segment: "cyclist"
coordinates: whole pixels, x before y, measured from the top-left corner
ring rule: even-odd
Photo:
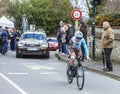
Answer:
[[[87,60],[89,60],[89,53],[85,39],[84,40],[83,35],[81,31],[77,31],[74,36],[70,39],[68,47],[68,52],[70,57],[69,66],[70,64],[70,68],[71,70],[74,63],[74,61],[76,58],[80,58],[82,56],[81,45],[84,49]]]

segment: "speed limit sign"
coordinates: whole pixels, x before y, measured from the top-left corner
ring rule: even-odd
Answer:
[[[78,9],[74,9],[71,13],[72,18],[75,20],[80,20],[82,17],[82,12]]]

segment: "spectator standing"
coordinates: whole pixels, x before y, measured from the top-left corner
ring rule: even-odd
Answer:
[[[62,54],[67,54],[66,43],[66,32],[64,28],[61,29],[62,37],[61,36],[62,44]]]
[[[62,47],[61,49],[62,45],[61,47],[62,43],[62,39],[61,41],[62,36],[61,29],[63,26],[63,21],[60,21],[59,23],[60,27],[58,28],[57,37],[58,42],[59,52],[62,52]]]
[[[11,38],[10,47],[12,51],[15,51],[16,49],[16,41],[17,43],[16,37],[20,37],[19,36],[17,32],[16,29],[13,29],[12,35]]]
[[[7,52],[8,48],[8,33],[5,29],[4,27],[1,31],[1,48],[0,52],[3,54]]]
[[[85,40],[87,44],[87,24],[85,22],[81,21],[79,23],[79,30],[83,33],[83,37]],[[82,51],[82,61],[84,61],[85,55],[84,49],[85,48],[81,47]]]
[[[5,31],[6,31],[8,35],[7,46],[9,50],[10,47],[10,35],[9,28],[7,27],[5,27]]]
[[[2,38],[4,38],[8,39],[8,33],[3,27],[2,32]]]
[[[66,23],[67,22],[63,22],[62,35],[62,53],[64,54],[68,54],[67,49],[66,39],[67,33],[65,32],[68,32],[68,27]]]
[[[20,37],[21,35],[21,34],[20,30],[16,30],[16,37]]]
[[[74,26],[70,23],[68,25],[68,30],[66,32],[66,48],[68,54],[68,47],[70,39],[74,36],[75,30]]]
[[[69,44],[69,40],[74,36],[75,30],[75,29],[72,24],[69,23],[68,26],[68,30],[66,32],[66,44]]]
[[[80,21],[79,26],[79,30],[83,33],[83,37],[85,40],[87,44],[87,25],[84,21]]]
[[[114,32],[109,23],[110,22],[105,21],[104,23],[103,21],[103,28],[104,30],[102,34],[101,40],[103,51],[104,49],[106,63],[106,68],[102,69],[105,71],[113,71],[113,67],[111,62],[111,58],[110,60],[111,56],[112,50],[114,46]]]
[[[5,31],[6,31],[8,35],[8,39],[10,39],[10,35],[8,29],[8,27],[5,27]]]

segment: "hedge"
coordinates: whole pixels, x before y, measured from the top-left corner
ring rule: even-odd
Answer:
[[[120,13],[110,13],[108,14],[100,14],[96,16],[96,25],[98,26],[102,26],[102,24],[104,21],[108,21],[109,22],[111,26],[120,26]]]

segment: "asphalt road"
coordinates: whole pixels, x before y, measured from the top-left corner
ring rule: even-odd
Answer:
[[[85,70],[85,85],[83,90],[81,91],[77,89],[76,80],[75,78],[72,84],[68,84],[67,82],[66,75],[66,63],[63,62],[58,60],[55,56],[55,51],[51,52],[50,58],[48,59],[47,59],[43,57],[32,57],[16,58],[15,56],[15,52],[11,51],[10,51],[6,54],[8,55],[0,55],[0,94],[119,94],[120,90],[119,91],[120,85],[120,81],[115,80],[105,76],[91,72],[92,71]]]

